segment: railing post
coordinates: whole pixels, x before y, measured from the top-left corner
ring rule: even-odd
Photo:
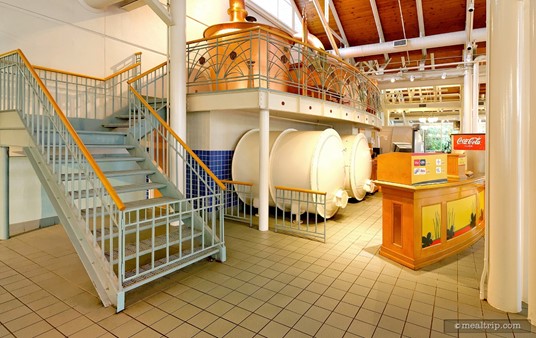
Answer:
[[[5,240],[9,239],[9,172],[9,147],[4,146],[0,146],[0,213],[0,240]]]

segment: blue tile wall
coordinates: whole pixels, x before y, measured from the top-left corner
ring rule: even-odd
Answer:
[[[234,150],[193,150],[199,157],[213,172],[219,179],[227,180],[231,180],[231,167]]]
[[[231,180],[231,169],[232,159],[234,152],[233,150],[193,150],[196,154],[211,170],[219,179],[224,179]],[[187,192],[186,190],[187,197],[205,196],[206,194],[205,188],[198,189],[197,182],[195,179],[191,182],[191,174],[188,170],[187,175]]]

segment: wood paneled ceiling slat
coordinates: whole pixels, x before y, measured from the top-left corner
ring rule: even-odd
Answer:
[[[370,0],[332,0],[337,11],[343,28],[347,36],[350,46],[357,46],[375,44],[380,43],[371,5]],[[464,31],[467,11],[467,0],[422,0],[425,32],[426,36]],[[398,0],[375,0],[386,42],[390,42],[404,38]],[[419,34],[416,0],[400,0],[405,31],[407,39],[418,38]],[[312,3],[308,0],[294,0],[299,9],[305,7],[308,17],[308,26],[310,33],[315,35],[329,48],[329,42]],[[436,64],[463,61],[464,45],[428,48],[428,57],[434,52]],[[422,50],[402,52],[402,53],[394,51],[388,54],[392,59],[387,68],[401,67],[401,57],[404,57],[409,66],[416,66],[422,57]],[[473,29],[484,28],[486,24],[486,0],[474,0],[474,9]],[[355,61],[362,61],[375,60],[381,64],[385,62],[384,55],[378,54],[359,58]],[[485,54],[485,42],[479,42],[476,54]],[[335,21],[331,17],[330,25],[333,30],[338,32]],[[319,0],[320,4],[324,7],[324,0]],[[427,64],[431,63],[428,59]]]

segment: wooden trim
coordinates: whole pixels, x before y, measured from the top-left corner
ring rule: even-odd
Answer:
[[[312,194],[325,195],[323,196],[327,195],[327,192],[323,192],[312,190],[298,188],[294,188],[281,186],[275,186],[275,189],[282,190],[297,192],[310,193]]]
[[[169,126],[156,112],[143,98],[140,93],[135,90],[131,84],[129,84],[129,88],[133,93],[144,105],[159,122],[163,125],[167,132],[171,134],[179,143],[209,175],[217,184],[221,189],[225,191],[226,189],[225,185],[221,181],[205,164],[177,134],[172,130]]]
[[[153,72],[160,68],[165,67],[163,66],[167,65],[167,62],[164,62],[144,72],[133,78],[128,80],[127,83],[127,84],[131,85],[130,84]]]
[[[249,186],[253,186],[253,183],[247,182],[238,181],[228,180],[221,180],[222,183],[231,184],[240,185]]]
[[[97,164],[93,157],[84,144],[69,121],[45,86],[33,67],[19,48],[17,50],[11,53],[18,53],[26,66],[30,71],[32,75],[37,82],[52,105],[57,114],[69,133],[96,174],[102,182],[104,187],[120,211],[125,210],[125,206],[115,190]]]
[[[112,74],[108,76],[103,78],[72,72],[61,70],[46,67],[40,66],[33,66],[33,68],[39,70],[52,72],[73,76],[85,78],[98,81],[103,81],[103,82],[115,77],[132,69],[141,65],[142,64],[138,62]]]

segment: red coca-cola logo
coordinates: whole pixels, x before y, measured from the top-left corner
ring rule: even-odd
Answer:
[[[459,134],[457,135],[453,135],[453,150],[485,150],[485,134]]]

